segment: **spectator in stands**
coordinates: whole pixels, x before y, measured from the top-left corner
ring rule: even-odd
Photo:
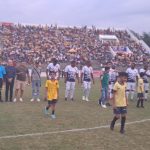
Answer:
[[[51,27],[45,26],[24,26],[19,24],[19,25],[12,26],[8,27],[9,26],[4,26],[0,29],[2,33],[2,43],[3,49],[2,56],[5,61],[10,58],[15,60],[19,60],[28,62],[35,61],[39,61],[43,63],[41,64],[46,64],[50,61],[52,57],[56,57],[58,61],[63,62],[70,61],[71,57],[67,52],[71,49],[76,49],[76,53],[73,55],[74,59],[80,63],[82,61],[82,57],[89,57],[90,59],[99,61],[101,63],[106,62],[113,59],[113,57],[110,51],[110,47],[115,48],[119,50],[129,48],[133,54],[132,56],[128,55],[121,54],[117,54],[115,58],[119,63],[121,65],[127,64],[134,59],[137,63],[142,62],[147,59],[147,55],[144,48],[138,43],[133,40],[130,36],[127,31],[122,30],[106,29],[100,30],[102,29],[96,29],[95,27],[91,29],[86,27],[80,28],[75,27],[75,28],[66,27],[62,28],[54,26],[49,26]],[[116,43],[111,41],[101,42],[99,39],[99,34],[104,35],[115,35],[118,39],[120,43]]]

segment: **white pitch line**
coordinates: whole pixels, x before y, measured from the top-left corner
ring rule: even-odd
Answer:
[[[89,128],[85,128],[75,129],[65,130],[59,131],[45,132],[36,133],[26,134],[11,135],[5,136],[1,136],[0,139],[9,139],[14,138],[25,137],[40,136],[54,134],[64,133],[75,132],[85,131],[99,129],[105,128],[109,128],[111,126],[109,125],[102,125],[104,126],[100,126]],[[134,124],[141,123],[145,122],[150,121],[150,119],[144,119],[142,120],[130,122],[127,122],[126,125],[130,125]],[[119,123],[115,125],[117,126],[121,125],[119,124]]]

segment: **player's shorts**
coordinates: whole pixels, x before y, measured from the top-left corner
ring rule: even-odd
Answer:
[[[143,98],[144,97],[144,93],[138,93],[137,96],[139,98]]]
[[[116,107],[113,111],[115,115],[117,115],[121,114],[122,115],[127,113],[127,107]]]
[[[74,90],[75,88],[75,82],[73,82],[67,81],[66,84],[66,90]]]
[[[134,82],[127,82],[127,90],[130,91],[135,91],[136,89],[136,83]]]
[[[52,99],[54,100],[48,100],[48,105],[52,105],[56,104],[58,100],[56,99]]]
[[[15,88],[18,90],[20,89],[23,90],[25,89],[26,83],[25,81],[16,80]]]
[[[55,80],[59,80],[57,79],[59,78],[57,74],[55,77]],[[51,78],[50,74],[48,77],[49,81]]]
[[[112,82],[109,84],[109,93],[113,93],[114,84],[116,83]]]
[[[84,89],[91,89],[91,81],[83,81],[83,85]]]

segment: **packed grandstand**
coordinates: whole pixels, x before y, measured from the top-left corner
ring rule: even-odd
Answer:
[[[134,36],[130,30],[126,30],[110,28],[106,29],[100,29],[93,26],[89,29],[87,26],[81,27],[60,27],[56,25],[50,25],[52,26],[44,25],[46,26],[38,25],[28,25],[8,23],[0,23],[0,35],[1,39],[0,41],[1,49],[0,47],[1,53],[1,57],[4,62],[9,58],[17,61],[21,60],[30,63],[34,61],[38,61],[42,63],[42,64],[47,63],[51,60],[52,57],[58,58],[59,62],[67,62],[72,58],[76,59],[79,63],[86,58],[98,62],[99,64],[103,64],[107,62],[107,61],[111,61],[115,64],[126,65],[133,61],[138,64],[149,63],[150,61],[149,56],[150,54],[146,46],[139,39]]]

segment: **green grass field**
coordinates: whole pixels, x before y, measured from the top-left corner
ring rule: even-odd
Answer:
[[[101,126],[109,125],[111,120],[113,116],[112,112],[112,108],[103,109],[99,107],[97,100],[99,97],[99,85],[97,79],[97,83],[92,87],[90,98],[91,102],[86,102],[81,100],[82,94],[82,90],[81,85],[76,85],[75,101],[64,101],[64,95],[65,87],[62,81],[60,83],[60,99],[57,105],[56,112],[57,119],[53,120],[49,118],[51,117],[43,115],[43,109],[46,104],[47,103],[43,101],[39,102],[30,102],[31,96],[31,89],[28,85],[24,96],[24,102],[10,103],[0,103],[0,150],[133,150],[150,150],[150,121],[143,122],[131,124],[126,126],[126,132],[124,136],[119,133],[119,126],[116,126],[115,130],[111,132],[108,127],[90,130],[81,131],[56,133],[44,135],[25,136],[14,138],[3,138],[7,136],[42,133],[46,132],[61,131],[69,130],[73,129],[90,128]],[[150,101],[145,102],[145,109],[139,108],[138,110],[135,106],[137,102],[129,102],[127,122],[131,122],[138,121],[146,119],[150,119]],[[44,97],[44,85],[41,89],[42,93],[41,98]]]

